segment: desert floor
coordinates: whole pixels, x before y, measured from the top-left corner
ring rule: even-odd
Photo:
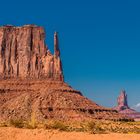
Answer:
[[[1,127],[0,130],[0,140],[140,140],[140,134],[91,134],[80,132],[63,132],[55,130],[51,130],[35,129],[23,129],[8,127]]]

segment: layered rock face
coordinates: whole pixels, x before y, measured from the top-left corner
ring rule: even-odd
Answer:
[[[47,47],[45,43],[45,33],[44,28],[33,25],[26,25],[22,27],[6,26],[0,27],[0,77],[1,79],[14,78],[23,78],[21,79],[27,78],[31,79],[40,78],[38,79],[47,78],[63,81],[63,74],[61,61],[60,56],[60,52],[58,46],[58,37],[56,32],[54,35],[54,47],[55,53],[53,56],[50,52]]]
[[[117,100],[118,105],[113,109],[115,109],[120,113],[130,118],[135,119],[140,119],[140,113],[136,111],[135,110],[130,108],[128,105],[127,99],[127,95],[125,91],[124,90],[122,91],[121,92]]]
[[[70,121],[74,120],[78,121],[87,120],[98,119],[117,120],[121,120],[128,119],[123,115],[119,114],[116,110],[111,109],[100,106],[94,102],[83,96],[82,95],[80,91],[75,90],[67,84],[61,81],[36,80],[8,80],[10,79],[6,80],[0,81],[0,122],[6,122],[10,120],[16,120],[20,119],[21,120],[30,121],[32,117],[33,113],[36,121],[45,121],[46,119],[50,119]]]

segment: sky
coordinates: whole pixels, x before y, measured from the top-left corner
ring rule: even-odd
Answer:
[[[56,30],[59,34],[59,40],[65,80],[68,83],[74,88],[81,91],[87,97],[99,104],[108,107],[112,107],[116,105],[116,101],[119,94],[122,89],[125,89],[128,96],[128,102],[130,106],[140,111],[140,7],[140,2],[133,0],[105,0],[58,0],[26,0],[22,1],[16,0],[8,1],[1,1],[0,16],[0,25],[11,24],[17,26],[21,26],[25,24],[36,24],[45,28],[46,32],[46,43],[53,54],[53,34]]]

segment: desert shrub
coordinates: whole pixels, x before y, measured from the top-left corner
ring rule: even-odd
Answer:
[[[46,128],[49,129],[57,129],[63,131],[69,131],[67,124],[66,126],[63,122],[57,121],[55,121],[51,124],[46,124]]]
[[[33,124],[27,123],[26,126],[27,129],[35,129],[37,127],[32,125]]]
[[[8,123],[4,122],[2,123],[0,123],[0,127],[8,127]]]
[[[101,125],[96,123],[92,121],[87,124],[87,128],[89,132],[94,134],[99,133],[105,133],[105,130],[100,126]]]
[[[73,127],[72,130],[72,131],[81,132],[86,132],[86,127],[84,123],[80,123],[80,124],[79,128],[77,125],[77,127]]]
[[[140,134],[140,128],[136,127],[134,127],[132,131],[132,128],[130,131],[129,129],[129,134],[130,132],[133,133]]]
[[[37,124],[36,119],[34,111],[32,114],[31,112],[31,118],[30,122],[27,123],[26,126],[28,129],[33,129],[37,128]]]
[[[11,119],[10,121],[10,125],[11,125],[18,128],[23,128],[24,126],[24,122],[21,120],[15,120]]]

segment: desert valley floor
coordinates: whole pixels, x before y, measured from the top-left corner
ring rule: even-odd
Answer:
[[[140,140],[140,134],[116,134],[110,133],[112,134],[92,134],[80,132],[61,132],[56,130],[52,130],[34,129],[35,130],[28,129],[24,129],[14,128],[8,127],[10,128],[2,127],[4,128],[0,128],[0,140],[55,140],[59,138],[59,140]]]

